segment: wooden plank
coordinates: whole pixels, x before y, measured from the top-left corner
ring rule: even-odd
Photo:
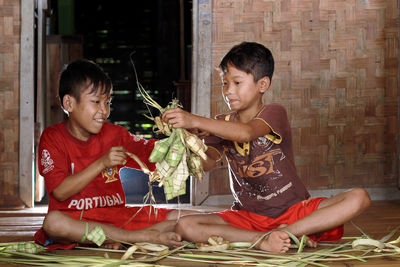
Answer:
[[[212,33],[212,0],[205,0],[203,1],[193,1],[193,39],[192,62],[192,85],[191,108],[192,113],[207,117],[210,117],[211,102],[210,95],[212,71]],[[201,180],[191,178],[191,203],[194,205],[199,205],[206,199],[209,193],[209,175],[207,172]]]
[[[0,102],[0,207],[22,207],[18,191],[18,162],[19,158],[18,149],[19,111],[20,102],[19,93],[19,56],[20,34],[19,30],[20,26],[20,1],[0,1]]]
[[[0,217],[0,225],[5,226],[5,225],[10,226],[16,226],[31,225],[29,226],[41,225],[43,221],[44,217]]]
[[[29,232],[35,231],[41,228],[43,219],[37,224],[35,225],[18,225],[20,226],[10,225],[0,226],[0,232],[4,232],[9,234],[7,235],[12,235],[16,233],[25,232]]]
[[[34,161],[34,91],[34,60],[35,56],[34,49],[34,0],[28,0],[26,1],[21,1],[21,48],[20,52],[21,56],[20,63],[20,77],[20,112],[19,151],[19,175],[19,194],[21,199],[27,207],[33,207],[34,201],[34,185],[33,181]]]
[[[48,105],[46,102],[46,20],[44,12],[47,8],[47,0],[37,0],[37,48],[37,57],[36,68],[37,72],[36,76],[37,80],[36,99],[36,118],[35,120],[38,125],[38,134],[40,135],[45,128],[46,118],[46,106]],[[39,141],[39,136],[34,137]]]

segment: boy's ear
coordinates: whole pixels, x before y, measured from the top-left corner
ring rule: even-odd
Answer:
[[[72,96],[67,94],[66,96],[65,94],[62,100],[63,107],[64,111],[68,112],[68,113],[72,111],[74,106],[74,102],[75,102],[73,97]]]
[[[265,76],[259,80],[258,83],[260,87],[260,92],[263,93],[267,91],[270,85],[270,78],[266,76]]]

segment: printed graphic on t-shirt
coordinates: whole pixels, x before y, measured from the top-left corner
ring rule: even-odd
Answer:
[[[285,157],[280,147],[274,148],[274,143],[264,137],[260,137],[253,142],[251,149],[254,150],[252,154],[254,158],[249,162],[244,159],[245,158],[239,156],[240,153],[234,149],[230,149],[231,153],[235,154],[236,161],[231,161],[231,163],[237,171],[241,177],[250,178],[257,178],[266,175],[273,175],[276,179],[276,176],[281,176],[281,172],[275,166],[276,161],[282,161]]]
[[[114,168],[108,168],[102,171],[102,177],[105,178],[106,176],[106,180],[105,183],[108,183],[113,182],[118,180],[118,178],[116,178],[117,173],[118,175],[118,171],[117,167],[112,167]]]
[[[257,195],[257,200],[268,200],[274,197],[276,197],[280,194],[284,193],[287,190],[293,185],[292,182],[289,182],[289,183],[274,192],[273,192],[266,196],[263,196]]]
[[[260,137],[251,143],[250,153],[251,151],[250,157],[243,157],[233,146],[228,149],[231,154],[228,161],[237,174],[234,182],[238,187],[234,189],[238,201],[242,198],[255,199],[263,201],[277,197],[293,186],[292,182],[288,181],[284,176],[281,169],[283,165],[279,164],[286,158],[280,146],[275,144],[265,137]]]
[[[43,167],[43,174],[45,174],[52,170],[54,167],[54,162],[52,158],[51,160],[51,156],[49,151],[45,149],[43,149],[41,155],[41,164]]]

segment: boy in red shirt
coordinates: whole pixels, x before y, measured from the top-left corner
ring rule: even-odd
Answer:
[[[343,224],[364,211],[370,204],[368,193],[362,188],[353,189],[329,198],[312,198],[296,173],[292,144],[291,128],[284,107],[276,103],[264,104],[262,99],[265,92],[269,89],[274,68],[274,62],[271,52],[261,44],[244,42],[232,48],[221,62],[220,67],[223,81],[222,92],[225,101],[232,112],[220,115],[213,119],[197,116],[179,109],[166,110],[162,118],[176,128],[197,129],[211,134],[204,139],[209,147],[207,152],[208,160],[204,162],[204,170],[213,168],[224,152],[228,162],[231,188],[235,201],[231,210],[204,215],[191,215],[180,218],[175,230],[185,239],[195,242],[206,242],[209,236],[218,235],[232,242],[239,241],[254,242],[267,232],[275,229],[258,244],[259,249],[275,252],[285,252],[289,249],[290,241],[288,234],[276,228],[285,229],[297,236],[309,235],[308,245],[314,247],[319,240],[339,240],[343,234]]]
[[[129,133],[125,128],[106,122],[110,112],[112,84],[109,78],[97,64],[87,60],[78,60],[68,65],[61,75],[59,85],[59,95],[63,109],[68,115],[68,119],[45,129],[40,139],[39,152],[39,170],[44,179],[49,198],[49,208],[42,227],[35,235],[35,241],[50,248],[73,248],[77,242],[88,244],[93,243],[87,235],[97,226],[101,226],[107,238],[105,242],[107,247],[117,248],[119,243],[114,240],[132,243],[145,241],[173,246],[181,245],[181,237],[172,231],[179,212],[166,209],[157,209],[147,207],[125,207],[125,196],[119,174],[119,169],[124,166],[140,169],[138,163],[125,155],[127,151],[136,155],[153,171],[156,165],[149,162],[148,158],[154,146],[155,139],[146,140]],[[180,215],[185,215],[187,211],[180,211]]]

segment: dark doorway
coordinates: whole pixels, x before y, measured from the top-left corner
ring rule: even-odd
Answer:
[[[49,35],[82,36],[83,57],[95,61],[108,73],[113,82],[113,96],[111,114],[108,121],[123,126],[133,134],[146,138],[164,138],[154,134],[152,130],[153,122],[142,115],[149,114],[149,110],[144,104],[141,96],[137,89],[135,75],[132,62],[135,66],[139,81],[155,101],[164,107],[174,98],[178,98],[185,109],[190,109],[190,93],[181,90],[190,90],[191,36],[192,1],[184,0],[148,0],[144,1],[104,0],[87,0],[83,1],[65,0],[51,0],[52,14],[50,18]],[[139,174],[136,170],[124,168],[121,172],[121,177],[127,196],[127,203],[143,203],[143,196],[148,192],[147,176]],[[185,195],[168,202],[173,203],[179,202],[184,203],[190,203],[190,188],[188,179]],[[162,187],[153,185],[157,203],[166,203]],[[158,116],[160,111],[150,108],[152,116]]]

